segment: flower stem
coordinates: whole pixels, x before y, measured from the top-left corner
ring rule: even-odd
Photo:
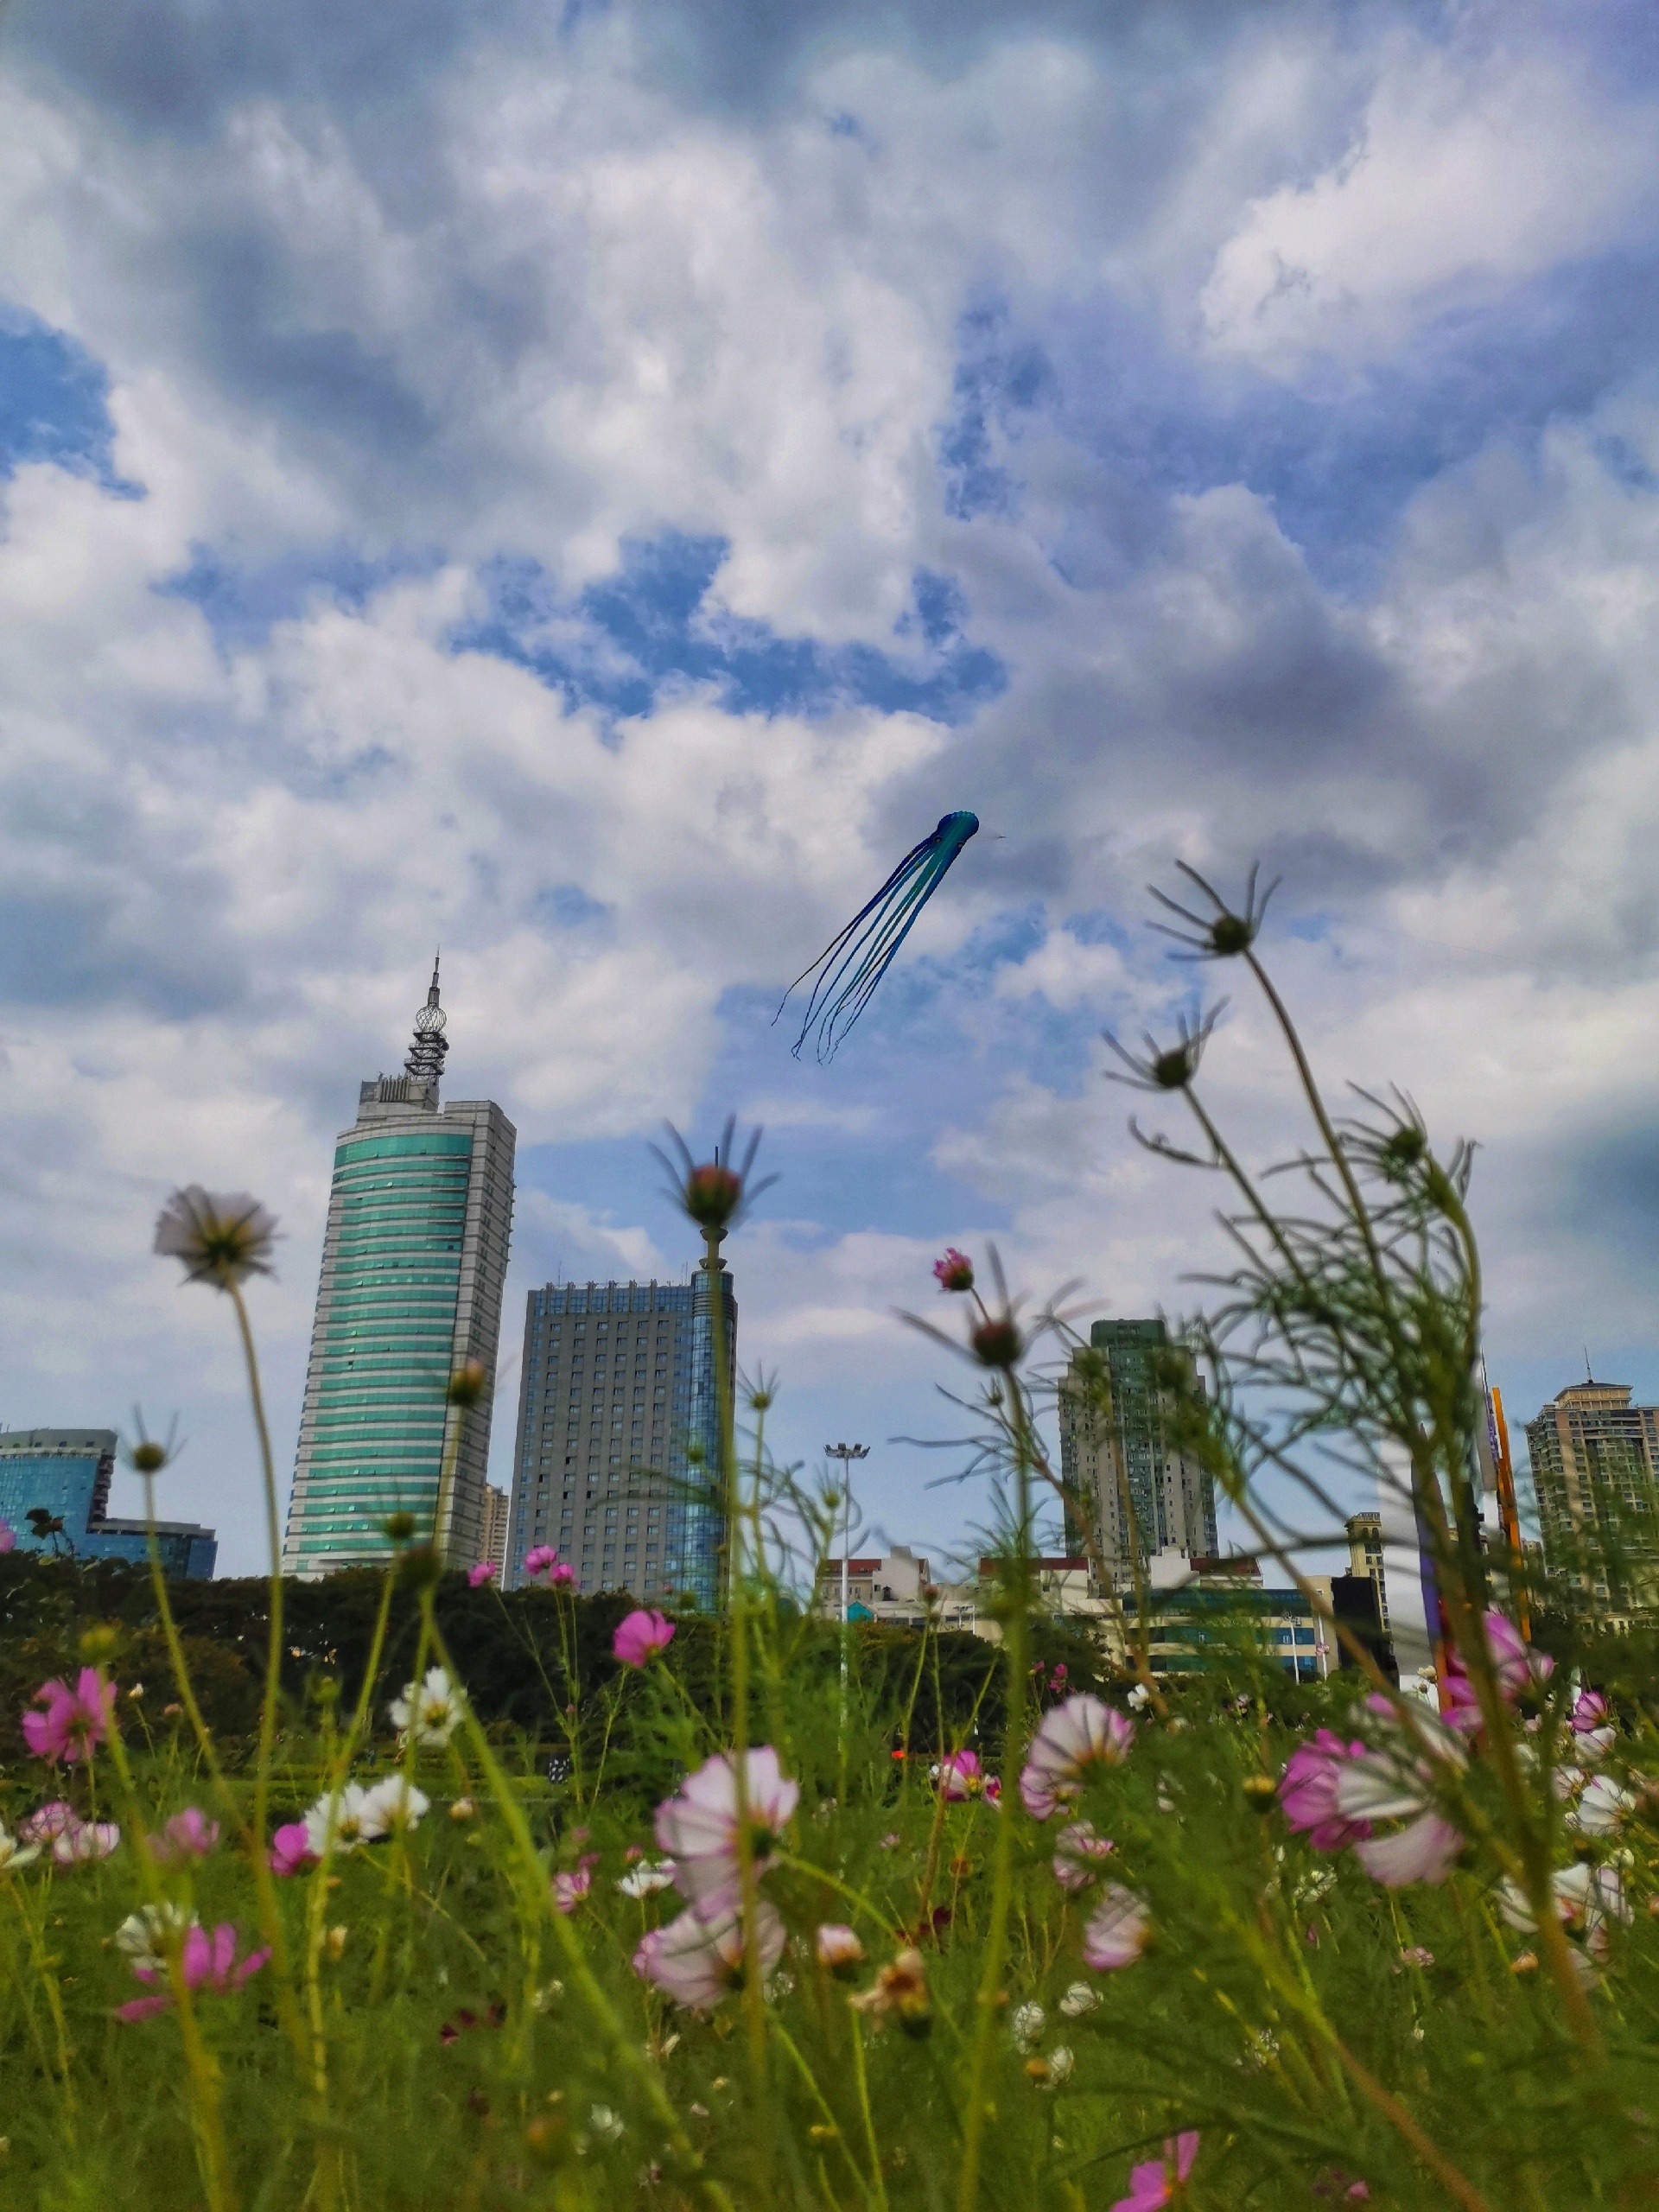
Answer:
[[[1001,1783],[1002,1793],[994,1861],[991,1904],[980,1980],[957,2199],[958,2212],[976,2212],[988,2084],[1013,1891],[1014,1823],[1018,1817],[1020,1768],[1023,1754],[1028,1638],[1030,1524],[1029,1446],[1023,1394],[1011,1375],[1008,1378],[1015,1483],[1015,1550],[1007,1577],[1005,1631],[1007,1703]]]

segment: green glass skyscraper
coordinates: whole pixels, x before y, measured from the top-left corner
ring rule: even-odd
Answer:
[[[283,1561],[284,1572],[308,1577],[385,1560],[391,1548],[384,1527],[391,1513],[409,1512],[423,1535],[432,1526],[447,1453],[455,1461],[440,1544],[448,1558],[467,1564],[486,1554],[486,1471],[501,1301],[510,1243],[516,1130],[490,1102],[439,1103],[440,1080],[448,1048],[436,967],[403,1073],[362,1084],[357,1122],[338,1140]],[[479,1402],[464,1411],[448,1403],[448,1376],[467,1360],[481,1365],[486,1381]]]

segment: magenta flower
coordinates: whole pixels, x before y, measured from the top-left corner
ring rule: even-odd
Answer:
[[[1344,1818],[1338,1813],[1336,1801],[1337,1781],[1345,1762],[1367,1757],[1367,1747],[1359,1740],[1346,1744],[1331,1731],[1321,1727],[1311,1741],[1299,1745],[1286,1765],[1279,1786],[1280,1799],[1287,1825],[1294,1830],[1306,1832],[1315,1850],[1334,1853],[1371,1835],[1370,1821]]]
[[[148,1838],[150,1853],[164,1865],[207,1857],[217,1845],[220,1831],[218,1822],[208,1820],[199,1809],[191,1806],[168,1818],[160,1833]]]
[[[969,1750],[946,1754],[936,1770],[940,1796],[948,1802],[962,1802],[984,1795],[995,1796],[987,1777],[983,1775],[978,1756]]]
[[[950,1293],[965,1293],[973,1290],[975,1279],[972,1262],[965,1254],[952,1246],[934,1263],[933,1273],[941,1288]]]
[[[1132,1745],[1134,1725],[1127,1718],[1094,1695],[1081,1694],[1070,1696],[1049,1711],[1036,1731],[1020,1779],[1020,1792],[1026,1808],[1035,1819],[1045,1820],[1077,1795],[1089,1766],[1121,1764]]]
[[[556,1872],[552,1878],[552,1891],[556,1909],[562,1914],[569,1915],[591,1889],[593,1866],[598,1863],[600,1853],[583,1854],[575,1868]]]
[[[523,1569],[531,1580],[543,1581],[550,1587],[569,1584],[576,1580],[574,1568],[561,1560],[556,1548],[543,1545],[532,1548],[526,1554]]]
[[[232,1925],[220,1923],[210,1935],[199,1925],[189,1928],[183,1939],[181,1963],[184,1983],[194,1993],[227,1995],[238,1991],[271,1956],[269,1948],[252,1952],[238,1961],[238,1934]],[[134,1999],[116,2009],[115,2017],[127,2024],[154,2016],[171,2007],[175,2000],[170,1992]],[[163,1977],[155,1964],[135,1961],[133,1972],[139,1980],[152,1984]]]
[[[741,1914],[734,1904],[710,1917],[693,1908],[643,1938],[633,1956],[634,1970],[677,2003],[697,2010],[710,2011],[726,1996],[742,1986],[744,1976],[743,1940]],[[758,1964],[763,1975],[770,1974],[783,1954],[785,1940],[785,1924],[769,1902],[762,1897],[757,1904]]]
[[[1490,1610],[1484,1617],[1483,1627],[1503,1696],[1512,1704],[1525,1688],[1542,1684],[1553,1673],[1554,1662],[1549,1655],[1535,1651],[1511,1622],[1498,1611]],[[1461,1733],[1476,1734],[1483,1725],[1477,1696],[1461,1659],[1453,1654],[1449,1657],[1445,1684],[1446,1724]]]
[[[1161,2212],[1161,2209],[1180,2201],[1185,2193],[1184,2187],[1195,2161],[1199,2141],[1199,2131],[1189,2130],[1165,2141],[1162,2158],[1134,2167],[1130,2176],[1130,2195],[1114,2204],[1110,2212]]]
[[[676,1634],[676,1625],[658,1610],[636,1609],[625,1617],[616,1628],[613,1637],[613,1656],[620,1662],[640,1669],[664,1650]]]
[[[1087,1964],[1098,1972],[1113,1972],[1131,1965],[1140,1957],[1151,1936],[1151,1923],[1144,1901],[1120,1885],[1109,1883],[1103,1890],[1099,1904],[1083,1930],[1083,1955]]]
[[[272,1834],[269,1861],[271,1872],[280,1877],[291,1877],[306,1871],[318,1863],[317,1856],[311,1851],[308,1829],[304,1821],[280,1826]]]
[[[35,1693],[35,1702],[45,1704],[44,1713],[26,1713],[22,1719],[22,1732],[30,1751],[37,1757],[56,1763],[89,1760],[111,1728],[114,1689],[102,1683],[95,1668],[82,1669],[73,1690],[58,1678],[48,1681]]]
[[[1102,1863],[1113,1853],[1115,1847],[1111,1840],[1099,1835],[1090,1822],[1081,1821],[1068,1824],[1058,1835],[1052,1866],[1056,1882],[1071,1892],[1081,1891],[1097,1878]]]
[[[73,1829],[66,1829],[54,1837],[51,1847],[53,1859],[63,1866],[94,1862],[108,1857],[120,1843],[121,1829],[116,1822],[77,1823]]]
[[[721,1754],[708,1761],[683,1783],[677,1794],[658,1807],[654,1827],[660,1847],[676,1861],[676,1884],[690,1901],[711,1917],[724,1908],[739,1878],[735,1765],[730,1754]],[[799,1797],[799,1784],[782,1775],[775,1750],[764,1745],[746,1754],[745,1783],[753,1858],[762,1864],[795,1811]]]
[[[493,1581],[498,1571],[493,1563],[487,1561],[478,1561],[467,1570],[467,1578],[470,1587],[476,1589]]]
[[[14,1529],[3,1519],[0,1519],[0,1556],[9,1554],[15,1548],[16,1536]]]
[[[1592,1690],[1580,1691],[1570,1714],[1571,1727],[1576,1738],[1573,1750],[1586,1763],[1593,1764],[1606,1755],[1617,1739],[1608,1701],[1603,1694]]]

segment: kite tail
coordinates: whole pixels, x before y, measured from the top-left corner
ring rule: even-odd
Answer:
[[[816,1031],[815,1055],[821,1063],[830,1060],[868,1002],[919,913],[979,824],[977,816],[963,810],[943,817],[934,832],[904,857],[873,898],[791,985],[779,1007],[779,1016],[791,993],[810,976],[815,978],[800,1033],[791,1050],[797,1057]]]

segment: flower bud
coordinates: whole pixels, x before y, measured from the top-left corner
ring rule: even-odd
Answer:
[[[478,1404],[486,1392],[489,1377],[484,1363],[475,1359],[468,1359],[458,1365],[449,1377],[447,1391],[448,1402],[464,1408],[469,1408]]]
[[[92,1625],[80,1634],[78,1648],[82,1660],[89,1665],[97,1665],[113,1657],[120,1645],[120,1631],[114,1624],[106,1623]]]
[[[1019,1330],[1010,1318],[995,1316],[981,1323],[973,1332],[969,1341],[976,1357],[987,1367],[1006,1371],[1016,1367],[1024,1349]]]
[[[168,1465],[168,1455],[166,1446],[156,1440],[143,1439],[133,1446],[129,1456],[130,1464],[134,1471],[143,1476],[150,1477],[162,1471]]]
[[[944,1255],[934,1265],[933,1272],[941,1288],[949,1293],[966,1293],[973,1289],[975,1280],[973,1266],[969,1257],[957,1248],[948,1248]]]
[[[407,1542],[415,1535],[417,1525],[413,1514],[399,1510],[386,1516],[381,1524],[381,1531],[389,1541],[396,1544]]]

